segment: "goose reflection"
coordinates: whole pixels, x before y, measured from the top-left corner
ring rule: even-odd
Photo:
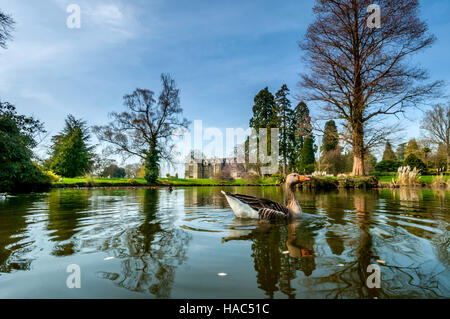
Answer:
[[[301,221],[274,223],[258,223],[255,228],[255,222],[236,218],[230,227],[228,235],[222,239],[222,242],[227,242],[235,240],[247,240],[251,241],[252,256],[256,273],[258,287],[263,290],[268,297],[273,298],[276,292],[280,292],[291,298],[295,298],[296,294],[296,290],[292,287],[292,281],[298,277],[297,271],[301,271],[306,276],[310,276],[316,267],[314,252],[313,250],[315,233],[313,228],[309,227],[309,224]],[[252,224],[254,229],[249,229]]]

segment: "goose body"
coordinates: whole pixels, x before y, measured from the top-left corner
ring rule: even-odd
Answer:
[[[267,220],[286,219],[300,217],[302,213],[302,210],[295,197],[295,185],[301,182],[309,180],[309,179],[294,173],[289,175],[286,179],[286,187],[288,195],[288,205],[286,206],[272,200],[241,194],[234,194],[227,192],[221,191],[225,196],[231,208],[237,217],[244,218],[251,218],[263,220]]]
[[[237,217],[244,218],[251,218],[260,219],[260,212],[266,209],[273,210],[285,215],[288,214],[288,210],[285,206],[271,200],[263,198],[259,198],[251,196],[239,194],[233,194],[226,192],[222,191],[222,194],[224,194],[231,208],[234,212]]]

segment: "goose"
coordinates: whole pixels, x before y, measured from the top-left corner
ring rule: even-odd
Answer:
[[[302,213],[301,208],[296,199],[295,194],[295,185],[311,180],[304,176],[302,176],[296,173],[291,173],[286,178],[286,189],[288,196],[288,204],[285,206],[277,202],[268,199],[239,194],[234,194],[227,192],[221,191],[226,198],[230,206],[237,217],[244,218],[252,218],[262,220],[271,220],[297,218],[301,217]]]

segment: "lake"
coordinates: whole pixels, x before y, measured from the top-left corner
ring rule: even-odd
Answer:
[[[331,192],[297,191],[297,197],[304,211],[303,218],[293,222],[263,223],[235,218],[220,190],[265,197],[282,202],[286,200],[282,187],[192,187],[176,188],[171,193],[166,189],[54,189],[47,193],[22,195],[0,199],[0,298],[450,298],[449,220],[450,192],[424,189],[342,190]],[[373,264],[381,270],[380,288],[368,288],[367,281],[374,272],[366,270]],[[68,288],[67,281],[72,272],[66,272],[69,265],[79,267],[80,288]]]

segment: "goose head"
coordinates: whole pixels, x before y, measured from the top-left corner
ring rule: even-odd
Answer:
[[[286,178],[286,187],[288,198],[288,202],[287,207],[290,211],[292,216],[295,217],[300,217],[302,214],[302,210],[295,197],[295,185],[296,185],[303,182],[309,181],[310,179],[304,176],[300,175],[296,173],[291,173],[293,174],[289,174]]]
[[[290,173],[286,178],[286,186],[290,187],[303,182],[309,181],[310,179],[304,176],[300,175],[296,173]]]

